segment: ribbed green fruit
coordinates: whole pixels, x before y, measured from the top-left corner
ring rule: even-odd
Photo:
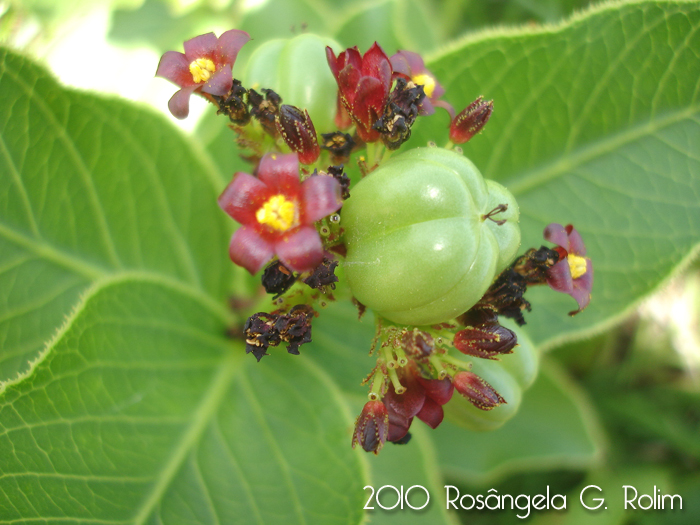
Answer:
[[[398,324],[425,325],[446,321],[466,311],[480,299],[495,277],[513,260],[519,247],[518,206],[513,196],[501,184],[485,180],[471,161],[456,152],[439,148],[417,148],[395,156],[354,186],[341,211],[347,255],[344,265],[345,276],[356,299],[379,315]],[[492,218],[507,221],[500,225],[484,216],[501,204],[506,204],[508,209]]]

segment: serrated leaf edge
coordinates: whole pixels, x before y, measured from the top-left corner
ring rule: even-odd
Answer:
[[[590,5],[557,22],[545,23],[536,26],[526,25],[517,25],[509,27],[492,27],[469,33],[439,48],[434,52],[425,55],[425,63],[429,67],[431,62],[438,60],[449,54],[456,52],[469,45],[501,38],[507,38],[542,35],[557,33],[583,22],[591,16],[608,11],[614,11],[626,6],[641,6],[646,5],[657,6],[661,3],[656,0],[605,0],[594,5]],[[700,3],[696,0],[665,0],[663,4],[676,5],[695,5],[700,9]]]

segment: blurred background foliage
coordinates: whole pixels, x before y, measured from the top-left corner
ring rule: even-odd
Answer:
[[[540,379],[526,395],[518,416],[496,432],[469,435],[446,424],[435,433],[436,449],[444,468],[445,480],[475,494],[496,486],[500,494],[539,494],[547,484],[558,493],[568,493],[571,507],[575,507],[581,487],[592,483],[612,490],[628,483],[649,490],[656,484],[663,492],[683,495],[683,513],[635,513],[613,512],[597,515],[595,523],[673,524],[698,523],[700,503],[700,265],[694,264],[644,301],[623,323],[594,337],[555,348],[545,356]],[[306,0],[123,0],[101,1],[7,0],[0,2],[0,40],[48,64],[63,82],[79,87],[109,92],[151,104],[163,113],[173,87],[153,77],[157,60],[164,49],[180,49],[182,40],[207,31],[219,32],[232,27],[246,29],[255,39],[241,51],[241,62],[265,39],[309,31],[332,37],[344,46],[356,45],[365,50],[376,38],[389,52],[402,47],[429,55],[456,38],[496,26],[540,25],[556,22],[589,4],[587,0],[388,0],[367,2]],[[512,444],[514,435],[523,437],[523,451],[491,457],[480,454],[480,447],[501,440]],[[530,523],[589,523],[591,515],[575,512],[530,516]],[[468,512],[469,523],[514,523],[514,512]],[[238,164],[236,152],[228,147],[217,159],[224,173],[230,173]],[[220,137],[201,132],[195,136],[209,147]],[[88,36],[96,54],[87,59],[84,50]],[[528,439],[527,432],[534,427],[540,430],[539,439]],[[201,116],[204,105],[193,102],[193,114]],[[196,119],[189,119],[182,127],[193,129]],[[324,323],[333,326],[332,313]],[[573,424],[566,422],[575,413]]]

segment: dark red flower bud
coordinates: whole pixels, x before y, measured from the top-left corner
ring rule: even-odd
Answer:
[[[378,454],[388,437],[389,419],[388,413],[386,407],[382,401],[370,401],[365,404],[359,417],[357,418],[353,435],[352,444],[353,449],[359,443],[365,451]]]
[[[298,153],[300,163],[309,165],[314,163],[320,155],[320,149],[315,129],[307,110],[302,111],[292,105],[282,105],[276,118],[276,128],[286,143],[293,151]]]
[[[480,96],[472,103],[454,118],[451,123],[449,136],[451,141],[456,144],[461,144],[468,141],[483,128],[491,116],[493,109],[493,101],[483,101],[483,97]]]
[[[453,381],[455,389],[476,407],[482,410],[490,410],[506,402],[495,390],[490,384],[472,372],[462,371],[454,375]]]
[[[470,326],[456,333],[454,339],[454,347],[464,354],[476,357],[488,359],[497,359],[498,355],[511,353],[517,342],[517,337],[515,333],[497,323],[489,323],[476,327]]]

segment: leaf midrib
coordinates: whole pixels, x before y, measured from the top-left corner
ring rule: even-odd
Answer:
[[[240,369],[238,365],[240,361],[233,352],[225,353],[223,361],[201,402],[194,411],[194,418],[191,423],[186,429],[166,464],[159,475],[153,489],[143,502],[134,517],[133,525],[144,525],[162,499],[169,486],[179,470],[185,462],[187,456],[194,448],[220,406],[225,395],[228,391],[234,376]]]
[[[0,236],[34,254],[42,260],[48,260],[76,274],[84,277],[94,283],[129,277],[157,282],[170,289],[181,293],[185,292],[199,301],[223,320],[230,321],[231,313],[211,296],[198,287],[190,283],[177,280],[165,274],[143,269],[121,269],[116,271],[82,259],[42,240],[32,239],[22,232],[0,223]]]

